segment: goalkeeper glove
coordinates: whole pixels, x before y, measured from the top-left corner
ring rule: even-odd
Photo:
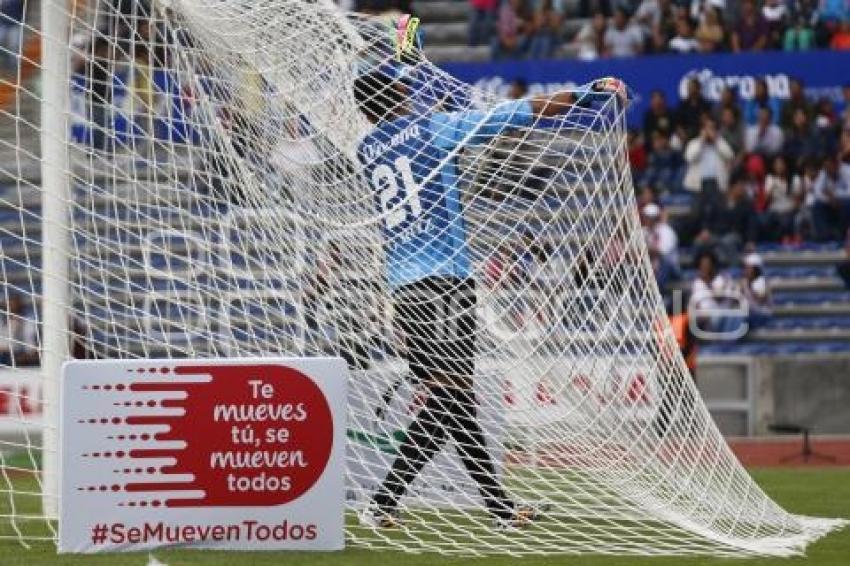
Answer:
[[[419,29],[419,18],[406,14],[400,17],[394,24],[393,35],[397,61],[407,64],[413,64],[417,63],[420,57],[421,49],[421,35]]]
[[[615,94],[624,102],[626,102],[628,98],[627,88],[624,82],[618,79],[611,77],[605,77],[595,80],[591,85],[591,91],[599,93],[610,93]]]

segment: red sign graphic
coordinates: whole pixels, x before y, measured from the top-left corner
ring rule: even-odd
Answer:
[[[109,427],[109,439],[117,441],[143,441],[130,449],[87,453],[86,458],[108,458],[115,462],[115,475],[123,480],[110,485],[79,486],[78,490],[126,492],[134,495],[118,505],[130,507],[160,507],[269,506],[290,502],[307,492],[321,476],[328,462],[333,444],[333,419],[331,409],[321,390],[308,376],[289,366],[259,365],[208,365],[130,369],[126,380],[83,386],[92,396],[102,392],[126,394],[126,400],[111,403],[116,408],[130,408],[130,414],[120,417],[82,419],[77,422]]]

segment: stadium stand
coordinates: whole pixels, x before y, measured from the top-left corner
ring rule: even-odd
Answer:
[[[841,241],[811,242],[807,232],[794,229],[779,240],[746,242],[748,252],[757,252],[764,260],[764,273],[773,296],[772,315],[762,326],[748,333],[743,340],[703,344],[703,352],[717,354],[747,354],[850,351],[850,294],[835,268],[846,256]],[[7,294],[38,292],[40,283],[32,274],[31,267],[39,265],[41,258],[31,252],[41,247],[20,245],[22,240],[39,241],[41,231],[37,219],[40,205],[38,151],[38,100],[27,91],[34,86],[32,71],[18,75],[22,83],[16,113],[0,112],[0,159],[8,176],[0,181],[0,266],[11,286]],[[120,323],[115,320],[123,310],[158,311],[157,321],[170,317],[196,318],[199,326],[207,323],[203,306],[188,299],[175,302],[169,299],[180,294],[179,273],[201,258],[193,251],[192,235],[184,220],[169,237],[169,256],[145,254],[145,241],[132,242],[137,253],[130,264],[112,265],[106,256],[100,265],[79,266],[78,269],[119,269],[138,276],[137,284],[110,292],[109,312],[104,308],[99,327],[84,329],[104,345],[121,340]],[[413,8],[424,21],[427,51],[434,60],[470,61],[490,58],[490,45],[467,46],[469,3],[457,0],[419,0]],[[679,279],[664,290],[670,300],[672,294],[686,288],[693,276],[694,238],[682,233],[681,227],[691,222],[700,196],[677,185],[666,191],[651,186],[648,198],[661,204],[671,224],[680,232]],[[116,202],[127,187],[109,186],[107,175],[95,202],[82,203],[74,213],[78,222],[96,222],[99,215],[121,214]],[[563,41],[555,54],[559,56],[577,56],[579,46],[570,40],[590,19],[570,17],[563,22]],[[820,118],[831,120],[838,147],[842,121],[841,108],[823,108],[822,101],[809,101],[818,105],[807,117],[811,128],[821,128]],[[249,275],[258,268],[252,258],[233,256],[227,268]],[[174,336],[175,350],[158,354],[178,355],[191,351],[192,335]],[[664,133],[680,152],[689,138],[673,127]],[[255,329],[241,328],[241,332],[274,332],[286,327],[288,312],[284,312],[277,328]],[[23,205],[32,213],[32,222],[21,223],[16,207]],[[576,2],[565,2],[565,12],[574,15],[583,8]],[[200,188],[186,178],[186,202],[191,206],[191,192]],[[739,265],[730,265],[725,271],[732,280],[740,279]],[[228,210],[198,209],[193,214],[227,215]],[[636,137],[647,153],[652,156],[651,139]],[[795,210],[803,212],[814,203],[805,204],[806,193]],[[14,182],[15,176],[26,180],[20,191]],[[167,327],[151,328],[147,331],[168,333]],[[150,272],[171,274],[163,277],[146,277]],[[216,236],[222,246],[228,236],[224,233]],[[147,164],[142,160],[131,165],[143,169]],[[172,112],[180,110],[180,104],[169,106]],[[84,134],[77,141],[91,143]],[[672,177],[681,181],[684,170]],[[739,154],[735,160],[740,166],[744,158]],[[635,179],[641,181],[641,171],[635,171]],[[534,225],[529,225],[529,235],[534,236]],[[814,172],[822,176],[824,169],[820,167]],[[126,237],[117,233],[105,237]],[[750,194],[752,201],[762,197]],[[541,203],[549,208],[556,203]],[[106,350],[95,355],[109,355]],[[102,283],[108,285],[108,275]]]

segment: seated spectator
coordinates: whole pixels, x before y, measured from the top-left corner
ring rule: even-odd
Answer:
[[[819,144],[815,137],[807,114],[804,109],[798,108],[793,112],[791,127],[783,133],[784,137],[783,153],[791,159],[795,168],[799,168],[806,159],[818,153]]]
[[[734,264],[741,249],[755,242],[757,235],[756,217],[752,202],[747,196],[745,178],[742,174],[737,174],[724,196],[713,190],[700,197],[697,210],[698,234],[694,241],[697,250],[714,250],[723,262]]]
[[[469,0],[470,5],[469,16],[469,46],[477,46],[489,42],[493,35],[496,19],[498,4],[498,0]]]
[[[721,90],[720,98],[713,111],[716,119],[720,121],[721,115],[723,110],[728,108],[734,113],[737,120],[740,120],[741,110],[741,106],[736,92],[732,87],[726,86]]]
[[[641,0],[634,13],[634,23],[640,27],[644,37],[650,37],[654,30],[662,21],[664,15],[670,15],[671,5],[670,0]]]
[[[762,10],[762,16],[767,23],[768,31],[768,37],[767,48],[772,49],[779,48],[782,44],[783,36],[783,32],[787,24],[789,14],[784,0],[765,0]]]
[[[5,67],[17,71],[18,61],[21,45],[21,39],[23,31],[21,25],[24,20],[25,5],[23,0],[2,0],[0,3],[0,58],[3,62]]]
[[[575,37],[574,41],[578,46],[578,51],[577,58],[581,60],[594,60],[606,54],[605,38],[608,24],[605,16],[600,12],[594,14],[592,19],[584,24]]]
[[[841,127],[844,128],[850,124],[850,84],[845,84],[842,88],[842,100],[838,104],[836,110],[839,115],[839,119],[842,123]]]
[[[526,14],[526,8],[523,0],[505,0],[499,10],[497,24],[497,36],[494,40],[492,49],[494,58],[511,57],[522,57],[526,53],[528,45],[528,35],[530,28],[529,18]]]
[[[781,103],[779,99],[769,94],[768,84],[764,78],[760,77],[755,80],[753,97],[745,102],[743,106],[743,117],[745,125],[753,125],[757,123],[760,109],[766,107],[771,110],[773,124],[778,124],[781,111]]]
[[[757,253],[751,253],[744,256],[743,263],[744,268],[742,278],[740,282],[740,290],[742,297],[742,306],[746,309],[748,330],[752,330],[762,326],[772,318],[772,297],[767,279],[764,275],[763,259]]]
[[[739,20],[732,33],[731,38],[731,47],[734,52],[751,51],[759,51],[763,50],[767,47],[769,38],[769,26],[761,14],[757,9],[755,0],[742,0],[741,5],[741,14]]]
[[[664,217],[661,209],[656,203],[648,203],[641,210],[641,218],[648,249],[659,254],[660,258],[669,264],[673,270],[678,271],[679,260],[678,255],[678,239],[675,232]]]
[[[37,323],[32,313],[27,313],[22,296],[16,293],[9,293],[6,307],[0,318],[0,363],[7,366],[17,367],[34,366],[39,364],[39,345],[37,331]]]
[[[711,53],[720,51],[724,48],[726,34],[723,24],[721,13],[715,6],[708,6],[704,12],[704,16],[698,26],[696,32],[696,39],[699,45],[699,51],[703,53]]]
[[[680,17],[677,22],[677,34],[669,41],[668,46],[670,52],[681,54],[695,53],[699,48],[699,44],[697,40],[694,36],[693,25],[687,17]]]
[[[719,260],[715,254],[708,250],[702,250],[696,256],[697,273],[691,285],[688,307],[689,318],[695,322],[694,332],[697,337],[705,337],[705,333],[726,333],[730,327],[740,327],[740,320],[736,318],[730,318],[726,308],[729,299],[733,294],[733,282],[719,271]]]
[[[833,154],[837,148],[839,125],[838,117],[830,100],[822,96],[815,104],[813,125],[814,137],[817,147],[817,153],[820,155],[826,155]]]
[[[806,18],[802,16],[796,16],[793,20],[793,24],[786,29],[783,40],[783,49],[786,51],[807,51],[816,48],[816,36],[814,26],[810,25]]]
[[[830,48],[834,50],[850,50],[850,16],[848,16],[840,22],[836,31],[834,32],[830,41]]]
[[[646,141],[650,143],[655,132],[661,132],[670,135],[673,131],[674,121],[673,114],[670,110],[667,104],[666,97],[662,91],[655,90],[651,93],[649,107],[644,114],[643,121],[643,134]]]
[[[845,237],[844,252],[845,258],[839,262],[836,268],[837,273],[843,282],[846,289],[850,290],[850,232],[848,232],[846,239]]]
[[[678,191],[681,185],[684,162],[681,153],[670,146],[670,135],[660,130],[655,130],[652,135],[652,146],[648,158],[648,166],[643,177],[644,182],[662,193]]]
[[[627,133],[628,160],[633,174],[636,178],[640,178],[647,167],[647,154],[644,142],[639,131],[635,129],[629,129]]]
[[[761,223],[761,231],[763,239],[775,241],[793,241],[795,234],[795,226],[798,213],[802,203],[802,178],[791,171],[784,156],[778,155],[772,159],[770,170],[765,180],[764,191],[767,207]]]
[[[643,50],[643,37],[639,27],[631,23],[625,11],[621,8],[615,8],[613,15],[612,22],[609,26],[605,34],[604,38],[606,54],[613,57],[628,57],[640,54]]]
[[[749,154],[744,161],[743,172],[745,191],[747,196],[753,204],[754,209],[757,214],[763,213],[767,207],[767,200],[765,190],[765,182],[767,173],[767,169],[764,158],[758,154]]]
[[[720,117],[720,123],[719,132],[722,138],[727,142],[737,158],[741,153],[744,147],[744,133],[739,120],[736,111],[728,107],[724,107],[721,112]]]
[[[550,58],[561,38],[565,9],[563,0],[536,0],[536,5],[533,15],[529,52],[531,58],[538,59]]]
[[[719,134],[715,120],[711,116],[706,116],[700,135],[691,140],[686,146],[684,158],[687,163],[687,168],[683,185],[686,189],[693,192],[702,192],[707,186],[722,193],[726,191],[728,184],[730,168],[734,155],[730,146]]]
[[[813,187],[813,201],[812,208],[813,236],[816,241],[829,241],[836,240],[847,231],[845,224],[850,213],[850,179],[842,178],[839,171],[838,161],[830,155],[825,160]]]
[[[821,0],[818,12],[820,20],[829,26],[832,26],[841,22],[847,21],[850,17],[850,7],[845,0]]]
[[[687,93],[685,99],[681,101],[676,111],[675,118],[676,125],[684,128],[688,139],[696,136],[700,129],[704,115],[710,112],[711,108],[710,105],[702,95],[702,85],[696,78],[690,78],[687,84]]]
[[[770,108],[766,106],[759,109],[758,114],[758,118],[756,124],[748,126],[745,132],[745,150],[750,153],[758,153],[768,157],[772,157],[780,153],[783,148],[784,139],[782,129],[773,122],[773,114]]]
[[[803,84],[800,79],[792,78],[789,83],[789,97],[787,101],[782,104],[779,124],[784,129],[791,129],[793,126],[793,117],[796,110],[800,109],[804,111],[807,116],[811,115],[813,108],[811,102],[806,98]]]
[[[669,41],[676,33],[676,23],[681,11],[677,5],[670,0],[659,0],[658,7],[657,17],[651,30],[652,47],[654,52],[666,52]]]
[[[795,220],[795,239],[804,240],[814,240],[814,225],[812,213],[815,200],[814,197],[814,187],[820,172],[820,164],[817,158],[811,157],[802,162],[801,187],[801,205]]]

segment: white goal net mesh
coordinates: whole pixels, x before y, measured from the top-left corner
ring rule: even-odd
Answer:
[[[367,548],[466,554],[793,554],[836,524],[787,514],[764,494],[732,455],[700,400],[669,326],[650,266],[628,171],[623,99],[577,86],[571,106],[544,117],[529,103],[495,99],[455,80],[425,60],[415,46],[398,57],[397,24],[342,13],[329,4],[299,0],[154,0],[150,2],[26,0],[20,22],[6,17],[1,50],[7,68],[0,90],[2,145],[0,200],[3,367],[8,377],[9,426],[0,431],[0,536],[25,541],[56,536],[51,516],[57,494],[47,466],[55,423],[39,421],[41,387],[58,376],[38,371],[39,353],[52,330],[42,323],[45,251],[69,263],[65,357],[126,358],[340,355],[352,367],[347,445],[348,544]],[[38,73],[46,51],[39,49],[38,14],[42,1],[64,15],[69,37],[44,43],[70,57],[64,92],[47,100],[61,111],[61,124],[39,122],[39,108],[49,81]],[[62,140],[66,196],[42,194],[41,138]],[[70,231],[67,249],[43,238],[47,200],[61,198]],[[394,528],[363,525],[363,513]]]

